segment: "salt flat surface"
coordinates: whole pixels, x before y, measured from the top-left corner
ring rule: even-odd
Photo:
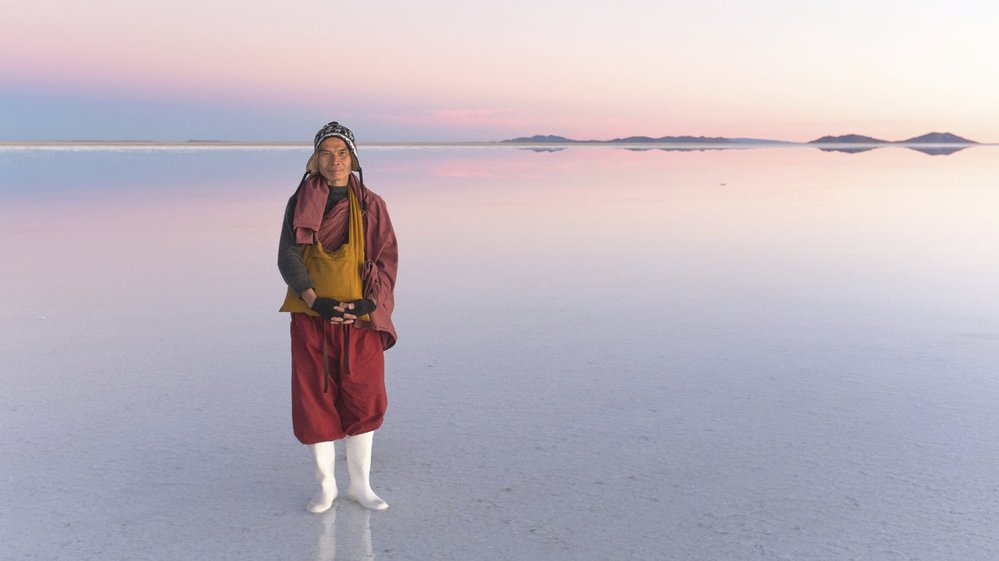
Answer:
[[[540,153],[510,148],[383,150],[362,154],[369,186],[387,199],[403,250],[397,298],[398,346],[387,354],[390,414],[375,439],[372,483],[392,508],[371,514],[346,501],[319,517],[302,508],[314,490],[309,454],[290,434],[288,318],[275,312],[284,292],[274,261],[280,214],[308,154],[285,150],[136,153],[19,151],[0,153],[0,294],[0,427],[0,559],[92,560],[301,559],[990,560],[999,556],[999,421],[999,230],[996,149],[978,148],[939,158],[895,148],[860,154],[823,153],[805,148],[686,153],[592,149]],[[342,449],[337,476],[346,488]]]

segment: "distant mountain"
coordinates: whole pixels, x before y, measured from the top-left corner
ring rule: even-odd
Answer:
[[[809,142],[809,144],[835,143],[840,144],[858,143],[859,144],[886,144],[891,142],[866,136],[854,134],[846,134],[848,135],[834,136],[824,136],[818,139]]]
[[[902,143],[925,144],[976,144],[978,143],[949,133],[932,132],[927,134],[901,141],[889,141],[861,135],[853,134],[838,136],[824,136],[808,143],[811,144],[883,144]]]
[[[610,144],[723,144],[731,145],[742,144],[798,144],[793,142],[740,137],[736,138],[696,136],[664,136],[656,138],[647,136],[632,136],[607,140],[578,140],[556,135],[536,135],[528,137],[521,137],[499,141],[504,143],[539,144],[593,143]],[[836,136],[824,136],[806,144],[854,144],[877,145],[904,144],[978,144],[978,143],[950,133],[933,132],[924,135],[901,141],[890,141],[863,135],[851,134]]]
[[[608,140],[578,140],[556,135],[535,135],[528,137],[520,137],[500,141],[504,143],[531,143],[535,144],[552,143],[584,143],[631,144],[651,143],[674,144],[688,143],[693,144],[717,144],[740,143],[777,143],[783,141],[775,141],[745,138],[733,139],[720,137],[688,136],[665,136],[657,138],[646,136],[633,136]]]
[[[923,143],[942,144],[949,143],[972,144],[977,144],[977,142],[966,139],[950,133],[931,132],[927,134],[898,142],[903,143]]]
[[[820,150],[850,153],[860,153],[893,144],[905,145],[909,148],[933,156],[943,156],[950,155],[964,149],[969,145],[979,143],[948,133],[940,133],[935,132],[901,141],[886,141],[865,136],[852,134],[841,136],[825,136],[809,143],[819,145]],[[856,144],[857,146],[844,147],[843,144]],[[938,146],[942,144],[949,144],[952,146]]]
[[[578,141],[555,135],[535,135],[530,137],[520,137],[512,139],[502,140],[503,143],[567,143],[578,142]]]

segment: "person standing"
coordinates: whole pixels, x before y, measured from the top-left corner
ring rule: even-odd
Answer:
[[[278,268],[289,289],[280,311],[291,313],[292,418],[295,437],[311,449],[320,488],[306,506],[309,511],[317,513],[330,509],[338,494],[334,475],[335,441],[344,440],[350,481],[346,496],[371,510],[385,510],[389,505],[370,489],[370,473],[373,432],[381,426],[387,405],[384,377],[384,352],[395,344],[397,336],[392,317],[398,257],[397,241],[384,200],[365,186],[352,131],[335,121],[323,125],[314,138],[314,149],[301,182],[286,206],[279,245]]]

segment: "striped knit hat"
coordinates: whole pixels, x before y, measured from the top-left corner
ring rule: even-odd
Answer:
[[[354,136],[351,130],[335,121],[332,121],[323,126],[316,134],[314,140],[314,151],[307,164],[307,170],[311,173],[318,173],[318,168],[316,162],[319,145],[327,138],[336,137],[342,139],[346,145],[352,157],[352,171],[361,171],[355,143]]]

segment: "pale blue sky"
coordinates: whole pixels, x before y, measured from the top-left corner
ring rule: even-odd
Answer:
[[[170,4],[105,0],[88,3],[37,3],[26,0],[1,0],[8,30],[0,39],[0,139],[255,139],[298,140],[327,119],[340,118],[370,140],[490,140],[540,132],[593,139],[629,135],[700,134],[809,140],[821,135],[854,132],[897,140],[940,129],[985,141],[999,141],[999,79],[992,69],[999,46],[999,4],[981,1],[810,1],[592,2],[485,2],[427,1],[419,3],[305,1],[293,5],[256,2],[174,0]]]

